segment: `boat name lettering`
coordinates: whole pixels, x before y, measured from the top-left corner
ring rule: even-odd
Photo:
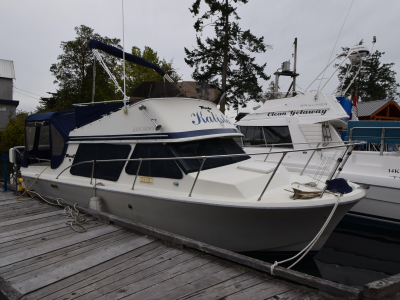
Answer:
[[[199,111],[201,112],[192,113],[191,116],[196,118],[194,119],[196,120],[192,120],[192,124],[197,125],[198,125],[201,123],[211,123],[215,122],[220,123],[226,123],[231,124],[229,120],[228,120],[221,114],[218,115],[213,113],[214,112],[205,113],[205,111],[203,116],[203,112]]]
[[[154,129],[154,127],[149,126],[145,126],[143,127],[134,127],[133,130],[134,132],[143,131],[153,131]]]
[[[327,109],[316,109],[312,110],[296,110],[285,112],[270,112],[266,115],[269,116],[287,116],[288,113],[290,116],[299,115],[312,114],[316,114],[325,115],[327,111]]]
[[[300,107],[308,107],[315,106],[313,107],[318,106],[326,106],[329,104],[325,103],[317,103],[313,104],[301,104]]]

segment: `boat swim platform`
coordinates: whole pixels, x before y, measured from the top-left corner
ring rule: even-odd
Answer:
[[[82,233],[75,232],[65,223],[67,219],[63,214],[63,207],[50,205],[41,200],[17,201],[13,192],[0,193],[0,299],[162,299],[329,299],[360,299],[362,295],[360,290],[280,267],[275,268],[275,276],[270,275],[270,264],[265,262],[160,230],[101,212],[77,207],[81,212],[86,214],[88,222],[84,225],[87,231]],[[400,277],[393,276],[390,280],[381,280],[369,289],[364,289],[364,299],[381,299],[393,296],[400,284]],[[60,201],[63,206],[71,204]],[[55,200],[50,197],[44,197],[48,200]]]

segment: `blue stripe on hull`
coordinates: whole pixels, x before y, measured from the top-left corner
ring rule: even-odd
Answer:
[[[71,141],[77,141],[100,140],[116,140],[149,139],[153,140],[156,139],[171,139],[188,138],[193,137],[210,135],[219,134],[231,134],[235,133],[241,136],[242,135],[238,130],[230,128],[231,129],[212,129],[189,131],[185,132],[165,133],[138,134],[126,135],[111,135],[89,136],[76,136],[68,138]]]

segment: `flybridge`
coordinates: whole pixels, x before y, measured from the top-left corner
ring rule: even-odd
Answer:
[[[314,114],[321,115],[325,115],[327,111],[330,108],[325,108],[327,109],[322,109],[304,110],[296,110],[276,112],[271,112],[267,113],[268,118],[269,117],[282,116],[286,116],[305,115]]]

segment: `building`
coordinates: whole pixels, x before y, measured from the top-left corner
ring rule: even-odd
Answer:
[[[357,115],[359,120],[367,120],[390,121],[400,121],[400,106],[392,99],[387,99],[383,100],[378,100],[374,101],[362,102],[357,103],[357,108],[353,107],[352,112],[353,114]]]
[[[15,115],[16,109],[20,102],[13,100],[13,81],[15,78],[15,73],[14,68],[13,61],[6,60],[0,59],[0,130],[4,129],[8,123],[9,117]]]

